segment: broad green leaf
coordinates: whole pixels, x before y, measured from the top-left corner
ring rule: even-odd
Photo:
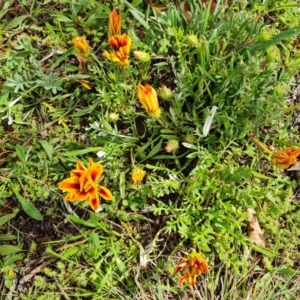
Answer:
[[[12,183],[10,183],[11,188],[15,195],[19,201],[23,209],[26,213],[29,216],[36,220],[41,221],[43,220],[43,216],[42,215],[38,210],[32,203],[28,201],[21,195],[16,191]]]
[[[286,275],[291,275],[300,274],[300,272],[289,267],[286,267],[284,266],[280,268],[277,271],[278,273]]]
[[[52,160],[54,150],[52,145],[47,142],[48,141],[43,140],[39,141],[39,142],[43,148],[49,159],[50,160]]]
[[[15,217],[19,210],[17,210],[19,209],[15,210],[15,212],[5,215],[0,218],[0,229],[1,227],[1,226],[10,220]]]
[[[0,246],[0,255],[6,255],[14,253],[15,253],[23,250],[19,248],[20,247],[9,245],[4,245]]]
[[[25,163],[26,158],[24,149],[19,145],[17,144],[15,148],[16,152],[16,153],[18,157],[22,163]]]
[[[16,239],[16,236],[15,235],[7,234],[0,234],[0,241],[6,241],[4,240],[8,241],[6,240],[12,240]]]
[[[20,25],[22,22],[23,21],[29,17],[27,15],[23,15],[18,17],[17,17],[13,19],[5,26],[3,30],[9,30]]]
[[[63,257],[64,258],[66,259],[75,254],[79,251],[79,248],[77,247],[71,247],[73,248],[69,248],[64,252]]]

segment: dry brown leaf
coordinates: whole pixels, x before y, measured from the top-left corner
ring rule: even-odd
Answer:
[[[167,7],[163,5],[157,4],[152,2],[148,2],[148,5],[153,8],[159,11],[163,11],[167,9]]]
[[[247,209],[248,219],[248,226],[247,224],[248,234],[249,238],[253,241],[254,244],[261,246],[266,247],[266,242],[259,224],[257,218],[254,214],[254,210],[250,208]]]
[[[82,69],[86,69],[88,60],[82,56],[78,55],[75,55],[79,63],[79,68]]]
[[[184,3],[184,12],[183,10],[185,18],[189,21],[193,18],[191,17],[190,12],[190,7],[188,3]]]

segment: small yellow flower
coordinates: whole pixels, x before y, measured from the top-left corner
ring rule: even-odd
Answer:
[[[138,86],[138,90],[137,95],[140,102],[151,117],[159,119],[158,118],[160,117],[161,111],[159,107],[156,90],[152,87],[149,85],[142,86],[144,85],[139,84]]]
[[[139,182],[141,182],[146,174],[147,173],[140,168],[136,167],[134,167],[134,169],[132,171],[132,180],[134,185],[137,186]]]
[[[300,149],[295,147],[289,147],[285,149],[278,151],[273,154],[272,163],[276,165],[281,168],[285,169],[289,168],[292,164],[296,164],[298,161],[298,157],[300,157]]]
[[[208,272],[209,271],[209,267],[207,261],[203,258],[201,254],[194,252],[190,253],[185,259],[182,260],[177,264],[176,269],[174,274],[177,274],[181,269],[186,268],[186,272],[180,277],[179,284],[182,284],[186,279],[189,283],[192,290],[196,282],[196,277],[204,272]]]
[[[120,35],[121,33],[121,28],[122,16],[119,14],[118,13],[116,9],[114,8],[112,12],[109,15],[109,36]]]
[[[87,41],[84,36],[80,37],[74,37],[72,38],[72,42],[76,51],[81,55],[84,57],[88,57],[90,54],[90,48]]]

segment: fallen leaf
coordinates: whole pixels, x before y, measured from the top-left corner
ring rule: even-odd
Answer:
[[[163,11],[167,9],[167,8],[166,6],[151,2],[148,2],[148,5],[153,8],[159,11]]]
[[[88,60],[85,58],[79,55],[75,55],[79,63],[79,68],[82,69],[86,69],[87,64]]]
[[[190,12],[190,7],[188,3],[184,3],[184,10],[183,10],[185,18],[189,21],[192,19]]]
[[[253,241],[254,244],[265,247],[266,246],[266,242],[259,224],[257,218],[254,213],[254,210],[250,208],[247,209],[248,219],[248,225],[247,223],[248,234],[249,238]]]

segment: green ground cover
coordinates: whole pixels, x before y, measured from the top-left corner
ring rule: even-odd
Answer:
[[[295,0],[237,1],[159,1],[155,2],[118,0],[113,1],[79,0],[41,1],[2,1],[0,15],[0,229],[0,247],[1,299],[177,299],[300,299],[300,293],[300,202],[297,171],[285,171],[289,167],[297,163],[299,142],[299,98],[296,94],[300,59],[299,3]],[[209,264],[209,272],[199,275],[194,286],[178,282],[183,273],[174,274],[178,263],[195,250]],[[117,22],[109,27],[109,16],[114,6],[122,17],[120,33]],[[82,189],[74,194],[64,187],[71,182]]]

